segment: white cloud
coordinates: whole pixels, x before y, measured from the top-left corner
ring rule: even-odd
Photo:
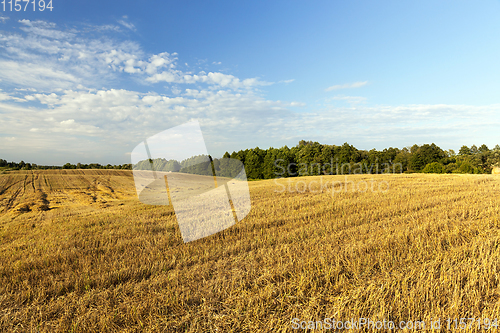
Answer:
[[[28,100],[22,96],[22,93],[15,91],[8,93],[3,92],[1,88],[0,91],[0,102],[3,101],[10,101],[21,102],[25,102]]]
[[[341,95],[337,95],[326,99],[327,102],[333,100],[345,101],[351,103],[358,103],[365,102],[367,99],[365,97],[357,96],[349,96]]]
[[[367,83],[368,85],[368,81],[364,81],[362,82],[357,82],[331,86],[325,89],[325,91],[329,91],[341,89],[356,88],[358,88],[366,85]]]
[[[181,71],[173,69],[169,69],[169,70],[154,74],[147,78],[146,81],[153,83],[163,82],[172,83],[182,83],[186,84],[203,83],[210,85],[214,85],[222,88],[235,89],[250,88],[260,86],[272,85],[274,83],[261,81],[257,78],[252,78],[241,80],[235,76],[218,72],[210,72],[206,74],[203,72],[194,75],[186,74]]]
[[[56,29],[56,24],[38,20],[39,21],[32,21],[25,19],[17,21],[23,25],[20,29],[23,31],[43,37],[46,37],[55,39],[59,39],[72,38],[76,34],[69,32],[64,32]]]
[[[12,97],[8,94],[0,91],[0,101],[3,101],[12,99]]]
[[[42,33],[31,30],[35,26],[46,31],[52,29],[55,25],[37,22],[34,25],[31,21],[24,20],[23,24],[29,28],[25,34],[0,32],[0,50],[2,54],[3,69],[0,74],[2,80],[23,88],[37,88],[47,91],[50,87],[71,89],[76,87],[80,84],[88,86],[102,86],[116,79],[120,72],[130,71],[132,63],[143,57],[143,52],[138,44],[129,41],[119,42],[104,37],[96,39],[83,38],[76,32],[70,34],[62,33]]]
[[[0,16],[0,23],[5,23],[9,18],[10,17]]]
[[[77,135],[88,135],[93,136],[103,132],[99,127],[91,125],[85,124],[81,124],[77,123],[74,119],[69,119],[60,122],[49,131],[56,132],[61,132],[71,134],[72,136]]]
[[[128,19],[127,15],[122,17],[125,19],[116,21],[123,26],[130,30],[135,31],[137,30],[134,24],[131,23],[124,20]]]
[[[72,85],[78,81],[78,78],[71,74],[52,68],[35,63],[21,63],[13,61],[6,61],[0,60],[0,68],[3,68],[0,72],[0,78],[5,81],[17,83],[25,87],[36,87],[50,89],[48,88],[66,87]]]
[[[102,32],[110,31],[121,32],[122,30],[119,26],[110,24],[105,24],[107,25],[88,25],[88,26],[90,29],[91,30]]]
[[[146,56],[140,45],[132,41],[118,41],[108,37],[90,38],[87,33],[96,29],[104,33],[105,30],[116,31],[117,27],[112,25],[96,26],[86,25],[82,30],[72,29],[68,31],[60,30],[55,23],[40,21],[20,20],[21,30],[25,34],[0,32],[0,51],[3,50],[3,60],[6,70],[0,74],[0,79],[24,88],[32,88],[48,91],[50,87],[62,89],[74,89],[81,85],[92,87],[100,87],[122,79],[121,75],[131,75],[134,80],[147,84],[154,84],[164,82],[170,84],[202,84],[218,88],[238,90],[252,88],[273,84],[256,78],[240,79],[232,75],[218,72],[207,72],[201,71],[197,74],[177,68],[177,53],[164,52]]]
[[[42,107],[31,108],[27,107],[21,108],[13,104],[0,104],[0,110],[4,116],[0,125],[0,133],[10,134],[23,133],[23,141],[17,143],[25,152],[30,151],[36,155],[36,151],[30,149],[29,142],[38,142],[37,151],[61,151],[71,146],[77,151],[80,147],[69,139],[79,136],[92,137],[102,144],[96,150],[119,151],[140,141],[146,137],[160,131],[193,119],[199,119],[208,138],[208,144],[217,136],[217,141],[222,142],[234,135],[251,138],[256,132],[266,136],[265,122],[285,117],[289,112],[286,108],[290,103],[268,101],[252,94],[242,94],[226,91],[189,90],[182,96],[170,97],[156,93],[145,94],[122,89],[118,90],[110,90],[80,91],[68,90],[58,93],[36,93],[27,96],[41,103]],[[42,150],[43,142],[47,144]],[[49,136],[50,140],[44,141]]]

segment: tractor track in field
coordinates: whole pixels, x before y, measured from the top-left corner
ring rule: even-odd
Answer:
[[[60,177],[62,181],[61,184],[61,188],[62,190],[69,189],[69,187],[65,179],[65,178],[61,172]]]
[[[28,212],[33,210],[42,212],[49,210],[49,202],[47,193],[43,191],[43,186],[41,182],[44,180],[47,185],[48,183],[47,179],[43,179],[40,174],[30,172],[20,177],[18,181],[8,184],[14,179],[10,178],[4,183],[9,185],[2,188],[0,193],[4,195],[4,197],[0,199],[0,212],[4,213],[14,209],[20,212]],[[40,182],[37,186],[36,182]]]
[[[80,190],[81,191],[79,195],[83,194],[87,195],[86,191],[87,192],[89,192],[90,197],[92,201],[92,202],[96,202],[97,197],[96,193],[97,189],[96,184],[96,178],[94,177],[92,181],[85,177],[81,175],[78,175],[77,179],[81,181],[82,184],[84,184]]]
[[[23,186],[23,197],[26,194],[27,190],[27,185],[28,175],[26,175],[24,179]],[[29,185],[29,182],[28,183]]]
[[[16,200],[18,197],[21,191],[21,188],[19,188],[7,199],[7,203],[5,206],[5,211],[7,211],[13,208]]]
[[[107,195],[113,198],[114,189],[99,175],[92,175],[91,177],[87,177],[80,175],[75,175],[71,182],[74,185],[70,188],[72,189],[65,194],[75,202],[87,203],[87,205],[98,204],[104,207],[110,206],[106,202],[111,198],[106,198]]]
[[[91,197],[94,203],[97,199],[97,180],[98,179],[94,178],[92,183],[90,187],[88,188],[92,193]]]
[[[6,174],[0,177],[0,214],[11,213],[16,215],[29,212],[42,214],[54,208],[66,207],[69,203],[81,206],[94,207],[93,209],[111,208],[120,205],[117,201],[121,199],[120,191],[116,188],[115,180],[112,175],[92,172],[84,173],[53,173],[39,172],[31,170],[10,175]]]
[[[35,184],[35,180],[38,179],[39,175],[37,174],[36,176],[35,173],[32,173],[32,187],[34,192],[36,192]]]
[[[0,195],[3,195],[4,193],[15,185],[19,184],[19,183],[23,181],[19,181],[17,182],[16,182],[4,188],[1,188],[0,191]]]
[[[0,200],[0,210],[3,212],[7,211],[11,209],[15,206],[16,201],[23,190],[22,183],[25,182],[25,179],[19,178],[16,182],[14,177],[9,176],[5,182],[5,186],[0,189],[0,195],[4,196]]]

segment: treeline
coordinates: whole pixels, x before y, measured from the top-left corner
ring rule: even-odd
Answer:
[[[301,140],[297,146],[290,148],[286,146],[279,148],[262,149],[258,147],[231,153],[226,152],[223,157],[236,159],[243,163],[248,179],[270,179],[278,177],[288,177],[330,174],[368,174],[391,173],[491,173],[492,167],[500,164],[500,146],[496,145],[492,150],[484,144],[479,147],[474,145],[461,147],[457,154],[452,150],[444,150],[434,144],[415,145],[401,149],[389,147],[381,151],[374,150],[359,150],[345,142],[342,146],[321,144],[317,142]],[[148,170],[152,162],[154,170],[203,174],[211,174],[215,172],[220,175],[233,176],[239,169],[239,165],[227,165],[228,161],[201,155],[192,157],[182,161],[159,159],[138,162],[133,168]],[[68,163],[62,166],[40,166],[35,164],[10,162],[0,159],[0,167],[15,170],[66,169],[132,169],[132,164],[115,165],[85,164],[79,163],[75,165]]]
[[[180,162],[172,159],[168,160],[163,158],[159,158],[139,161],[138,163],[133,165],[134,170],[148,170],[153,169],[156,171],[175,172],[179,172],[183,169],[196,165],[200,168],[200,172],[203,168],[203,173],[207,166],[210,161],[210,157],[206,155],[196,155],[198,156],[193,156]]]
[[[150,170],[166,172],[177,172],[202,175],[213,176],[214,174],[221,177],[229,177],[234,178],[242,171],[243,165],[236,159],[230,159],[220,158],[222,159],[213,158],[209,155],[196,155],[179,162],[175,160],[168,160],[161,158],[140,161],[132,166],[134,170]],[[223,157],[229,157],[228,152]]]
[[[280,177],[289,177],[315,175],[403,173],[491,173],[491,167],[500,163],[500,145],[491,150],[484,144],[478,148],[474,145],[470,147],[464,146],[459,150],[458,154],[451,150],[446,151],[434,144],[415,145],[401,149],[391,147],[380,151],[373,149],[369,151],[357,149],[353,146],[346,143],[340,146],[332,145],[324,145],[317,142],[307,141],[300,141],[298,145],[291,148],[286,147],[263,149],[257,148],[242,150],[230,154],[226,152],[223,157],[236,159],[243,162],[248,179],[270,179]],[[179,162],[174,160],[158,159],[147,161],[142,161],[134,165],[134,169],[150,170],[152,165],[154,170],[175,172],[192,173],[204,175],[221,174],[228,168],[222,160],[214,158],[212,165],[210,156],[201,155]],[[234,166],[229,174],[233,174],[238,168]]]
[[[85,164],[79,163],[75,164],[67,163],[62,166],[54,166],[38,165],[34,163],[26,163],[22,161],[18,163],[14,162],[8,162],[4,159],[0,159],[0,168],[12,170],[38,170],[61,169],[127,169],[132,170],[132,164],[114,165],[109,164],[103,165],[97,163]]]
[[[407,173],[491,173],[492,166],[497,165],[500,161],[500,146],[496,145],[491,151],[484,143],[479,148],[474,145],[470,147],[462,146],[458,153],[450,149],[445,151],[433,143],[402,148],[387,148],[381,151],[373,150],[359,150],[347,143],[340,146],[322,144],[315,142],[301,140],[297,146],[291,148],[287,147],[263,149],[257,148],[242,150],[231,154],[227,153],[223,156],[234,158],[243,162],[249,179],[270,179],[278,177],[287,177],[328,174]]]

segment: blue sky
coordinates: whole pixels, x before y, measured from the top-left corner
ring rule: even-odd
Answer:
[[[0,12],[0,158],[17,161],[23,160],[41,164],[61,164],[67,162],[129,163],[132,149],[149,136],[194,119],[200,121],[209,153],[219,157],[225,152],[258,146],[263,148],[295,145],[302,139],[337,145],[347,142],[361,149],[397,147],[434,142],[444,149],[457,149],[464,144],[487,144],[490,148],[500,142],[497,132],[500,124],[500,42],[500,1],[475,1],[318,1],[310,2],[286,1],[147,1],[53,1],[53,11]]]

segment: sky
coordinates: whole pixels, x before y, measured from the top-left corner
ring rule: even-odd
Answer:
[[[17,12],[0,4],[0,159],[50,165],[69,163],[130,164],[131,153],[136,146],[158,133],[194,120],[199,121],[208,152],[215,157],[240,149],[294,146],[301,140],[340,145],[346,142],[364,150],[435,143],[442,148],[458,150],[462,145],[485,144],[491,148],[500,143],[500,1],[291,1],[68,1],[52,0],[52,10],[28,7]]]

